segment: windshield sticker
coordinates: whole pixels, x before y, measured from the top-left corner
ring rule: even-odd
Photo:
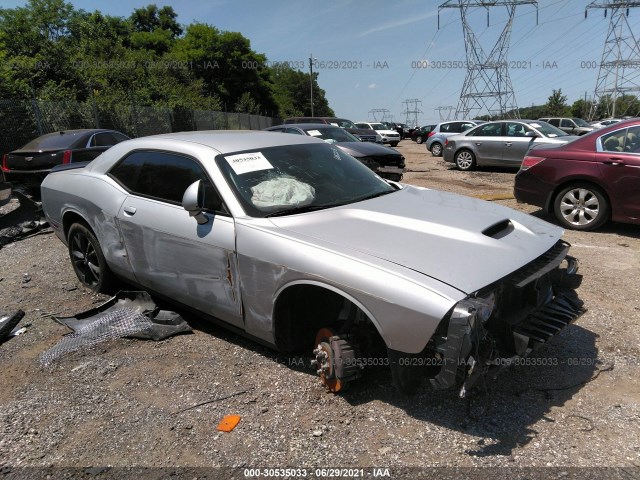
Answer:
[[[323,134],[320,131],[316,130],[311,130],[307,131],[308,135],[313,136],[320,136]]]
[[[537,123],[532,123],[529,125],[535,128],[541,128],[541,125]]]
[[[225,158],[234,171],[238,175],[262,170],[273,169],[274,167],[261,152],[255,152],[253,153],[249,153],[226,156]]]

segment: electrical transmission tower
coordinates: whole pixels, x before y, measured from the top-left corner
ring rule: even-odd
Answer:
[[[451,106],[440,106],[434,109],[437,111],[439,115],[440,122],[448,121],[451,120],[451,114],[454,110],[455,112],[455,107]],[[447,111],[446,118],[443,113],[443,111]]]
[[[536,17],[538,5],[536,0],[447,0],[439,6],[439,10],[445,8],[458,8],[460,11],[464,35],[467,66],[467,72],[456,111],[456,119],[468,118],[497,111],[500,116],[504,117],[508,116],[519,118],[519,113],[509,73],[507,57],[516,6],[528,4],[536,6]],[[476,7],[484,7],[487,12],[487,27],[489,23],[489,7],[504,6],[508,14],[508,19],[505,26],[488,56],[473,31],[469,22],[470,10]]]
[[[589,115],[589,120],[593,120],[601,104],[604,108],[606,117],[611,117],[627,115],[639,115],[639,111],[616,111],[616,102],[619,97],[626,95],[631,95],[637,97],[640,90],[640,46],[628,21],[629,8],[640,7],[640,1],[610,0],[592,1],[585,9],[585,18],[589,9],[596,8],[604,9],[605,15],[610,11],[610,20],[592,103]],[[626,104],[631,106],[631,102]]]
[[[383,121],[387,121],[385,119],[390,112],[388,109],[373,109],[368,112],[375,122]],[[380,119],[378,119],[378,115],[382,115]]]
[[[419,109],[418,104],[423,103],[418,99],[406,99],[402,104],[406,104],[405,110],[400,113],[406,115],[405,124],[411,126],[418,127],[418,114],[423,112]]]

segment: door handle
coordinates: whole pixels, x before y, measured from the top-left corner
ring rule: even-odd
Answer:
[[[621,158],[615,157],[610,157],[608,161],[604,161],[605,164],[613,166],[622,166],[625,164],[624,163]]]
[[[512,142],[505,142],[505,146],[509,146],[508,147],[512,146]]]
[[[136,212],[137,211],[135,207],[132,207],[128,206],[130,207],[125,207],[124,210],[125,214],[130,215],[128,216],[133,216]]]
[[[475,142],[476,147],[477,146],[481,146],[482,144],[482,142]]]

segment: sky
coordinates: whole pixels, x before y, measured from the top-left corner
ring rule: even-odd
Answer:
[[[394,121],[406,121],[405,110],[419,109],[418,124],[436,123],[448,112],[437,108],[457,105],[465,78],[465,43],[459,9],[453,8],[437,9],[446,0],[344,0],[322,1],[300,0],[210,0],[201,1],[123,0],[71,0],[75,8],[126,17],[136,8],[152,3],[173,6],[182,25],[196,22],[207,23],[221,30],[238,31],[250,40],[252,49],[265,55],[270,62],[290,62],[308,69],[310,55],[315,59],[319,86],[324,89],[330,105],[338,116],[355,121],[380,119],[385,108]],[[591,99],[594,90],[609,23],[602,9],[591,9],[585,19],[585,8],[592,0],[538,0],[538,9],[531,5],[519,5],[516,10],[509,50],[510,76],[518,107],[545,104],[553,89],[561,89],[570,104],[580,98]],[[489,27],[486,8],[473,9],[469,15],[469,22],[482,48],[489,53],[507,22],[506,7],[489,8]],[[640,31],[640,8],[630,10],[629,24]],[[2,0],[2,7],[24,6],[24,1]],[[418,104],[402,102],[418,99]]]

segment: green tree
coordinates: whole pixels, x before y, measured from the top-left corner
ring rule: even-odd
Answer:
[[[132,25],[133,31],[131,35],[131,43],[134,48],[148,51],[160,55],[169,51],[175,43],[176,38],[180,36],[183,32],[182,28],[176,20],[177,16],[172,7],[166,6],[159,9],[154,3],[146,7],[135,9],[129,19]]]
[[[570,108],[570,112],[571,116],[585,119],[589,117],[590,109],[591,104],[583,99],[578,99],[572,104]]]
[[[568,114],[567,103],[566,105],[567,99],[566,95],[563,95],[561,89],[556,90],[554,89],[551,96],[548,97],[548,101],[546,105],[547,115],[552,116],[563,116]]]
[[[284,118],[294,116],[311,116],[310,89],[310,75],[301,71],[293,69],[287,65],[282,64],[269,69],[272,80],[273,78],[275,100],[278,105],[280,116]],[[325,91],[319,87],[317,80],[319,75],[314,72],[313,92],[314,112],[314,116],[335,116],[334,111],[330,107],[325,95]]]
[[[261,68],[266,62],[266,56],[255,52],[251,49],[249,40],[237,32],[222,32],[212,26],[200,23],[188,25],[185,35],[177,41],[171,55],[194,70],[196,77],[204,81],[206,91],[218,97],[227,108],[231,108],[239,102],[244,94],[248,93],[253,99],[254,103],[261,106],[262,113],[277,113],[277,107],[273,97],[271,79],[267,70]]]

